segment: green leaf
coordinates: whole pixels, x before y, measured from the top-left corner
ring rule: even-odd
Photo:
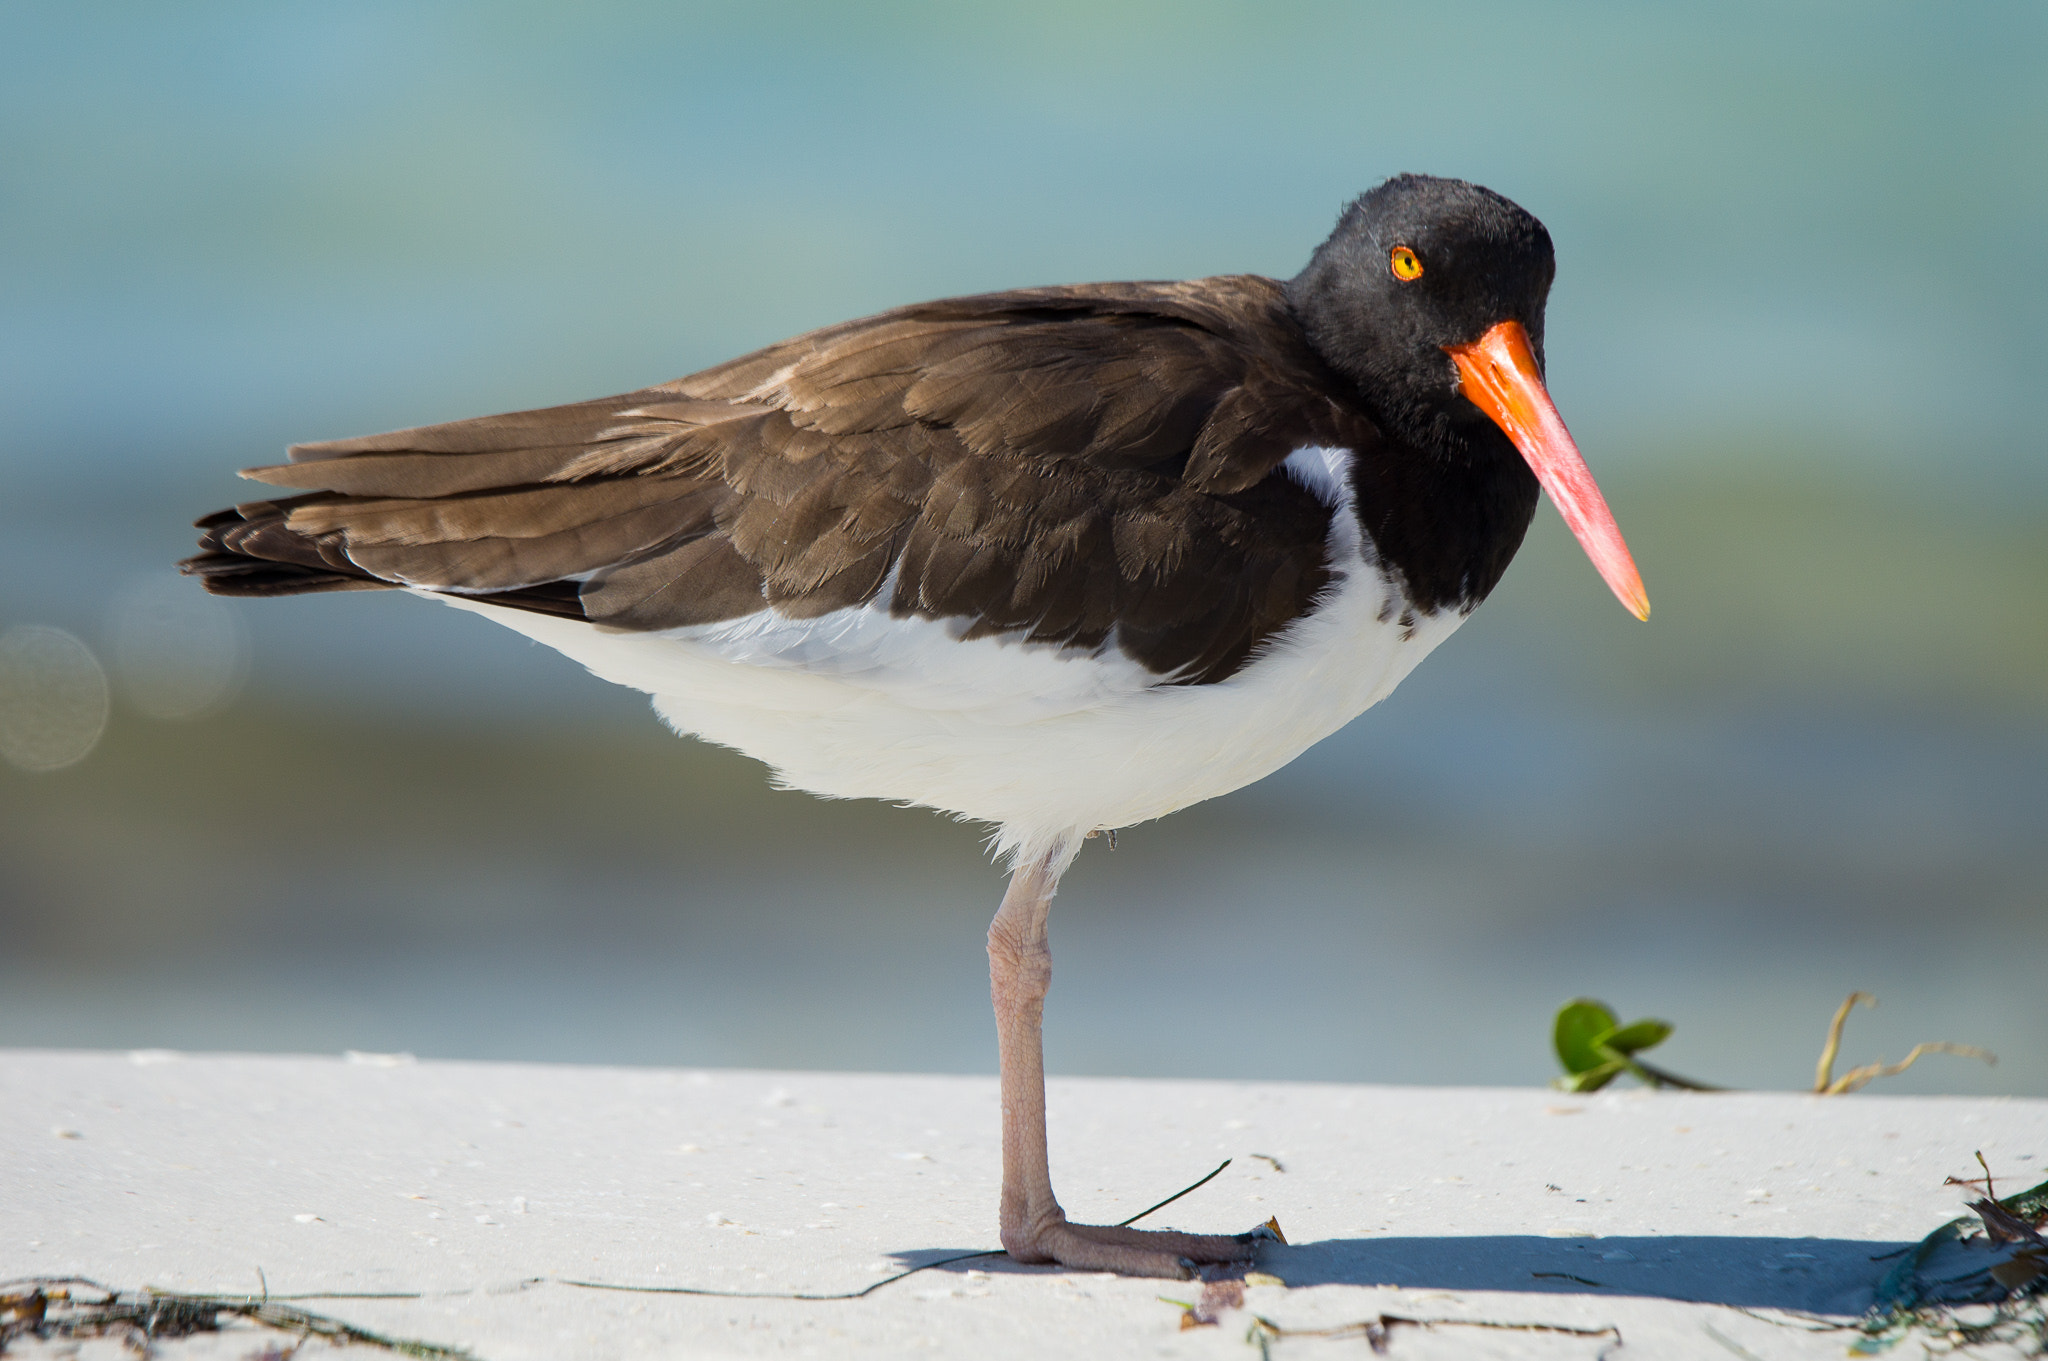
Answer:
[[[1578,1093],[1598,1091],[1627,1069],[1628,1065],[1621,1060],[1603,1063],[1585,1071],[1554,1080],[1553,1085],[1564,1091]]]
[[[1600,1054],[1594,1047],[1594,1041],[1616,1029],[1617,1021],[1612,1011],[1603,1004],[1592,999],[1580,998],[1568,1003],[1557,1012],[1554,1029],[1554,1045],[1560,1061],[1568,1074],[1582,1074],[1598,1068],[1611,1061],[1611,1055]]]
[[[1590,1043],[1596,1048],[1604,1047],[1620,1054],[1633,1054],[1656,1046],[1668,1038],[1673,1031],[1672,1024],[1659,1020],[1647,1019],[1638,1021],[1606,1035],[1595,1037]]]

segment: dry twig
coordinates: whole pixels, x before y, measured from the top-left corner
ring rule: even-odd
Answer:
[[[1949,1042],[1925,1042],[1917,1045],[1896,1065],[1879,1062],[1859,1066],[1835,1079],[1833,1072],[1846,1022],[1853,1008],[1860,1002],[1874,1008],[1878,1001],[1873,995],[1856,991],[1849,994],[1832,1019],[1825,1044],[1818,1061],[1813,1091],[1821,1096],[1853,1093],[1876,1079],[1903,1073],[1927,1053],[1947,1053],[1982,1059],[1988,1064],[1996,1065],[1996,1056],[1982,1048]]]

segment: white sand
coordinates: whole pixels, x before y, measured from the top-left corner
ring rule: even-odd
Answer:
[[[1245,1313],[1190,1331],[1165,1296],[1193,1302],[1200,1286],[1017,1268],[997,1256],[915,1275],[857,1301],[740,1300],[586,1290],[565,1280],[822,1293],[854,1290],[932,1256],[995,1246],[996,1100],[993,1079],[11,1051],[0,1058],[0,1277],[82,1275],[118,1288],[256,1293],[260,1267],[271,1293],[408,1291],[420,1299],[306,1301],[304,1307],[389,1334],[464,1347],[489,1360],[746,1355],[1043,1357],[1250,1356]],[[1776,1326],[1741,1310],[1856,1313],[1889,1263],[1871,1261],[1958,1214],[1963,1197],[1943,1176],[1973,1174],[1977,1148],[2016,1190],[2048,1174],[2048,1101],[1620,1093],[1580,1099],[1545,1091],[1055,1079],[1050,1092],[1054,1178],[1076,1220],[1121,1220],[1231,1158],[1226,1172],[1146,1224],[1234,1232],[1276,1215],[1294,1246],[1267,1250],[1260,1267],[1288,1284],[1252,1286],[1248,1309],[1289,1327],[1328,1326],[1381,1314],[1620,1327],[1627,1357],[1840,1357],[1846,1338]],[[1396,1332],[1395,1357],[1594,1357],[1612,1339],[1448,1328]],[[267,1335],[243,1329],[158,1346],[170,1358],[259,1356]],[[1369,1355],[1364,1340],[1275,1342],[1277,1355]],[[54,1356],[57,1346],[27,1341],[9,1355]],[[78,1356],[126,1355],[104,1340]]]

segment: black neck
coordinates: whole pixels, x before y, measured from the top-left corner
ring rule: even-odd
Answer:
[[[1533,517],[1540,489],[1534,474],[1503,434],[1489,427],[1467,439],[1464,455],[1425,452],[1388,435],[1359,449],[1352,472],[1356,512],[1382,563],[1398,572],[1412,607],[1424,614],[1452,607],[1469,613],[1494,589],[1520,546]]]

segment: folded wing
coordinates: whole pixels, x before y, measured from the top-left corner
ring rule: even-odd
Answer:
[[[1228,677],[1262,640],[1307,609],[1329,578],[1324,549],[1330,509],[1276,469],[1295,448],[1375,440],[1373,429],[1326,390],[1277,376],[1316,371],[1271,280],[1242,278],[1028,290],[926,304],[810,333],[670,384],[595,401],[292,448],[291,462],[245,475],[296,494],[247,504],[202,519],[201,553],[185,564],[216,593],[254,595],[410,586],[632,630],[672,630],[761,613],[802,619],[862,605],[950,621],[963,636],[1003,636],[1089,651],[1113,645],[1160,676],[1195,683]]]

